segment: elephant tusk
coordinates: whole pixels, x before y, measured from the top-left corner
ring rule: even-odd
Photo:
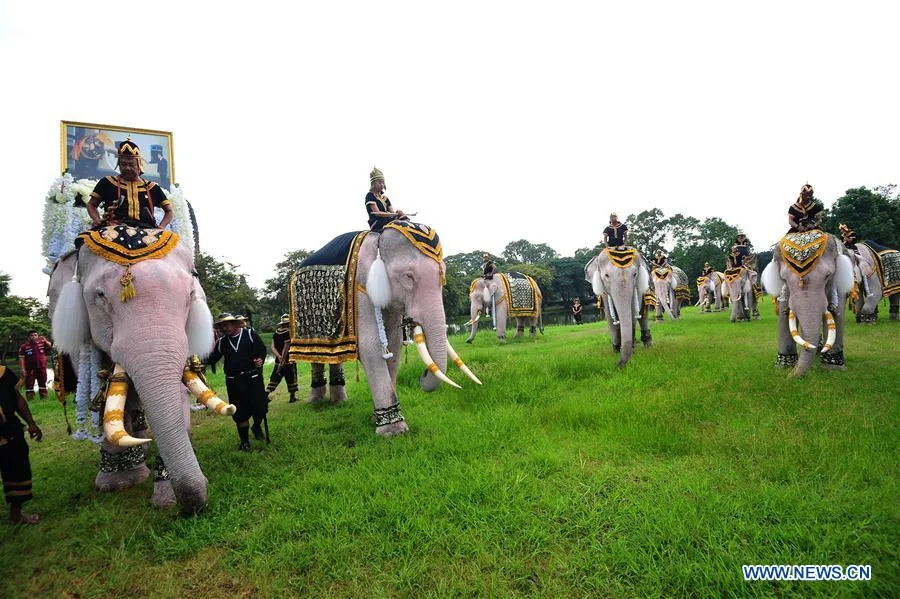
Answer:
[[[478,311],[475,317],[464,324],[463,326],[469,326],[479,321],[481,317],[481,310],[478,310]]]
[[[182,381],[198,402],[217,414],[232,415],[235,413],[237,408],[233,404],[227,403],[220,399],[215,392],[208,387],[197,373],[190,369],[190,366],[186,366],[184,372]]]
[[[448,340],[447,345],[448,356],[464,374],[477,384],[482,386],[482,383],[467,366],[452,347]]]
[[[824,314],[828,330],[826,342],[821,351],[823,354],[832,348],[836,338],[836,325],[835,320],[831,312],[826,310]]]
[[[795,342],[802,345],[806,350],[816,350],[815,346],[809,343],[800,336],[797,326],[795,315],[793,311],[789,309],[789,327],[790,333]]]
[[[427,367],[428,371],[432,373],[436,378],[449,385],[456,388],[462,388],[450,379],[440,370],[431,357],[426,346],[424,332],[420,325],[416,325],[413,330],[414,336],[414,340],[418,354]]]
[[[113,373],[110,377],[106,397],[103,419],[103,426],[105,437],[111,445],[121,447],[131,447],[142,444],[149,443],[152,439],[139,439],[128,434],[124,427],[124,407],[126,402],[128,391],[127,375],[122,367],[116,363]]]

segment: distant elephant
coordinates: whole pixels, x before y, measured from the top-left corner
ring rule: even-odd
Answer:
[[[854,263],[857,280],[861,282],[851,304],[859,323],[877,323],[877,307],[882,298],[889,298],[889,311],[891,321],[900,319],[900,251],[887,248],[871,241],[855,243],[855,251],[849,254]]]
[[[472,343],[477,333],[480,321],[484,314],[492,313],[496,323],[496,334],[499,342],[505,342],[507,317],[516,317],[516,339],[524,334],[525,325],[529,324],[531,338],[535,337],[537,328],[541,327],[542,293],[536,282],[530,276],[519,273],[497,273],[490,279],[478,278],[472,281],[469,292],[470,302],[470,333],[465,342]],[[512,306],[508,293],[513,293]]]
[[[449,356],[468,377],[481,384],[449,344],[442,296],[444,270],[440,240],[432,228],[403,221],[396,221],[385,226],[381,233],[355,232],[340,236],[302,262],[291,278],[291,330],[290,360],[313,362],[315,376],[325,363],[331,364],[332,388],[336,375],[343,384],[342,362],[359,359],[366,374],[374,405],[375,432],[384,437],[409,431],[401,411],[396,390],[397,372],[402,344],[402,327],[409,326],[417,351],[427,368],[420,378],[420,386],[425,392],[434,390],[443,382],[455,387],[460,387],[444,374]]]
[[[730,318],[730,322],[743,321],[749,321],[752,317],[759,320],[759,313],[756,295],[757,273],[745,267],[729,268],[724,273],[728,294],[732,309]]]
[[[845,298],[853,286],[853,264],[838,239],[819,230],[785,234],[775,249],[772,262],[764,269],[762,280],[766,291],[777,299],[779,353],[775,364],[782,367],[793,367],[791,376],[802,376],[809,370],[816,355],[825,324],[825,340],[821,348],[823,364],[829,368],[844,369],[843,340]],[[797,344],[803,348],[798,360]]]
[[[196,277],[193,250],[166,231],[153,241],[154,231],[122,227],[107,227],[85,240],[79,249],[60,260],[52,271],[49,289],[49,309],[58,348],[71,357],[77,373],[80,356],[86,347],[103,353],[114,367],[110,375],[103,417],[106,438],[101,447],[101,470],[94,483],[99,490],[117,490],[138,484],[148,476],[144,447],[148,422],[169,478],[158,475],[152,501],[160,507],[176,502],[184,514],[196,513],[207,504],[207,482],[191,445],[188,384],[198,393],[206,388],[186,366],[190,354],[207,355],[213,344],[212,318],[207,306],[205,293]],[[225,404],[216,398],[216,413],[233,413],[233,406],[222,409]],[[138,260],[143,251],[150,258]]]
[[[608,307],[607,318],[614,352],[621,352],[617,367],[622,368],[627,364],[632,355],[636,333],[634,320],[638,320],[641,331],[641,340],[646,348],[652,346],[652,336],[649,328],[648,315],[648,305],[655,303],[649,284],[649,273],[643,257],[633,248],[620,249],[606,248],[588,262],[585,268],[585,279],[591,282],[594,294],[604,297],[604,305]]]
[[[702,311],[711,312],[713,304],[716,312],[723,310],[723,296],[721,286],[725,282],[724,273],[716,271],[708,275],[702,275],[696,279],[699,298],[699,304]],[[712,303],[711,298],[714,300]]]
[[[682,303],[690,299],[687,276],[685,272],[676,266],[670,264],[665,267],[652,267],[651,271],[656,299],[656,320],[662,320],[664,312],[671,318],[676,319],[680,317],[680,310]]]

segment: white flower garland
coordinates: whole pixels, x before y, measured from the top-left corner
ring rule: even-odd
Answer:
[[[89,406],[92,398],[100,391],[101,383],[99,376],[101,356],[99,350],[91,343],[87,343],[82,347],[79,357],[79,371],[75,402],[77,429],[71,438],[78,440],[90,440],[96,443],[103,442],[103,433],[100,423],[100,414],[92,411],[90,421],[88,419]]]

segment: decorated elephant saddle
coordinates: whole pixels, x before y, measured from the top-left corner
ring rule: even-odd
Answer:
[[[829,236],[821,230],[816,229],[812,231],[788,233],[781,239],[778,245],[783,261],[797,274],[802,276],[810,272],[827,247]]]
[[[682,300],[688,302],[691,300],[690,296],[689,281],[685,272],[677,267],[673,266],[671,267],[675,280],[676,288],[675,286],[676,299]]]
[[[503,273],[499,277],[504,287],[505,296],[508,302],[508,313],[510,317],[533,317],[537,315],[542,296],[537,283],[530,276],[517,272]]]
[[[607,255],[612,264],[619,268],[629,268],[635,261],[638,254],[636,249],[632,247],[628,247],[622,250],[610,247],[608,247],[603,250]]]
[[[734,268],[729,268],[724,271],[725,280],[729,285],[741,277],[745,269],[742,267],[738,267]]]
[[[338,363],[355,360],[357,356],[357,336],[355,283],[359,248],[369,232],[356,231],[340,235],[301,262],[290,278],[289,291],[291,339],[289,349],[289,361],[302,361],[322,363]]]
[[[147,259],[161,258],[170,252],[179,243],[179,236],[169,231],[123,225],[111,225],[82,232],[75,240],[75,247],[80,248],[83,244],[92,252],[108,260],[122,265],[129,266]]]
[[[875,257],[876,268],[883,290],[882,292],[884,297],[889,297],[900,292],[900,251],[887,248],[873,241],[868,240],[861,243],[870,249]]]
[[[669,267],[655,267],[650,271],[654,278],[661,280],[666,280],[671,274],[673,270]]]
[[[441,285],[446,284],[443,260],[443,254],[441,242],[436,230],[424,224],[407,221],[395,220],[384,226],[383,230],[388,230],[392,229],[399,232],[419,251],[437,263],[439,267]]]

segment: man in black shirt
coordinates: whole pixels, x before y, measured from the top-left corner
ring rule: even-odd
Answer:
[[[821,203],[814,199],[814,191],[812,186],[807,183],[801,189],[800,195],[795,203],[791,205],[788,212],[790,227],[789,232],[804,232],[809,230],[816,229],[820,227],[824,207]]]
[[[737,234],[736,239],[731,251],[731,263],[735,268],[744,266],[744,259],[752,253],[752,247],[749,241],[743,231],[739,230]]]
[[[251,328],[243,328],[239,320],[229,313],[222,313],[216,323],[224,331],[224,335],[217,341],[207,361],[211,365],[224,357],[224,371],[229,402],[236,406],[237,410],[233,416],[240,439],[239,450],[250,451],[248,432],[251,415],[253,419],[252,431],[256,440],[269,439],[263,433],[261,426],[266,418],[268,406],[262,371],[266,349],[258,334]]]
[[[23,513],[21,509],[23,504],[32,498],[32,476],[28,454],[29,450],[24,434],[22,422],[16,417],[17,413],[24,418],[28,425],[28,434],[39,442],[42,437],[42,432],[33,419],[27,404],[16,388],[19,378],[4,366],[0,364],[0,476],[2,480],[5,499],[10,506],[9,521],[18,524],[36,524],[40,519],[38,515]]]
[[[275,366],[266,390],[267,395],[272,395],[284,377],[290,394],[289,404],[297,401],[296,394],[298,388],[296,363],[288,363],[288,350],[290,342],[290,319],[289,314],[284,314],[273,336],[271,347],[272,352],[275,357]]]
[[[366,209],[369,216],[368,223],[371,231],[380,233],[385,225],[395,220],[408,220],[408,217],[400,210],[394,211],[389,199],[382,193],[386,190],[386,186],[383,173],[374,166],[370,176],[370,190],[367,194],[365,200]]]
[[[484,251],[483,256],[483,263],[482,267],[483,273],[483,278],[487,280],[492,280],[494,275],[496,272],[496,266],[490,254]]]
[[[628,228],[626,224],[619,222],[616,212],[610,215],[610,224],[604,230],[604,236],[607,247],[614,248],[621,248],[626,246],[627,240],[627,232]]]

